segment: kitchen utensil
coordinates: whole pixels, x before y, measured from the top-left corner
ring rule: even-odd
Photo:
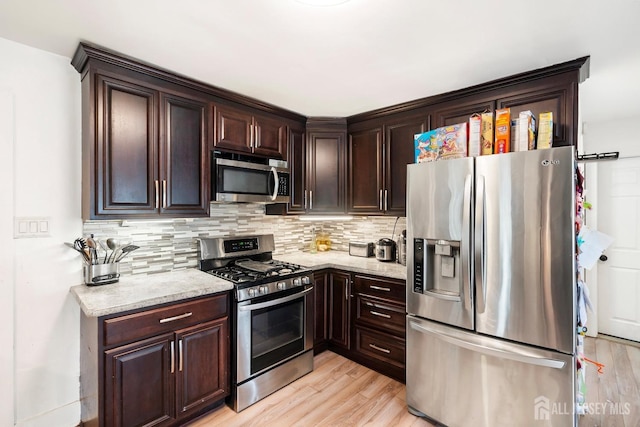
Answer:
[[[124,246],[121,250],[120,254],[115,260],[116,263],[123,259],[125,257],[131,252],[135,250],[139,249],[139,246],[134,245],[130,244],[131,245]]]
[[[86,239],[86,243],[89,249],[90,249],[91,261],[92,264],[97,264],[98,262],[97,247],[98,246],[94,239],[91,237],[87,238]]]
[[[82,238],[77,238],[74,242],[73,246],[76,250],[82,254],[84,259],[86,263],[91,264],[92,264],[92,260],[89,249],[84,239]]]
[[[395,243],[392,239],[388,238],[384,238],[377,241],[376,247],[376,258],[377,260],[386,262],[395,260]]]
[[[109,248],[112,251],[106,259],[105,262],[106,263],[112,262],[110,261],[115,258],[117,252],[120,247],[118,240],[114,238],[108,238],[106,243]]]

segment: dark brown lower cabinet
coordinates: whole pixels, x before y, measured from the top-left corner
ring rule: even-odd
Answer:
[[[405,382],[406,338],[406,328],[405,281],[342,271],[330,270],[322,270],[314,274],[316,303],[314,346],[315,353],[328,349],[399,381]],[[329,335],[322,335],[320,331],[327,331]],[[318,298],[326,298],[322,302]]]
[[[230,390],[229,295],[226,293],[157,307],[98,318],[81,316],[81,370],[82,420],[84,426],[119,427],[142,426],[177,426],[223,403]]]

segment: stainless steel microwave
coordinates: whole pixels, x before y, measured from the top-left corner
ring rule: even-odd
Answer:
[[[212,158],[212,202],[242,202],[265,203],[287,203],[290,199],[290,175],[285,161],[242,157],[228,158],[214,150]]]

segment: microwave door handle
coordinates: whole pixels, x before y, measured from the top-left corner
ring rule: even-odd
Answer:
[[[272,167],[271,170],[273,178],[273,191],[271,196],[271,200],[276,200],[278,193],[278,185],[279,179],[277,171],[275,167]]]

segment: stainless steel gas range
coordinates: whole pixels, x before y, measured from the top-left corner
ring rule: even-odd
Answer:
[[[310,270],[298,265],[274,260],[271,255],[275,248],[274,235],[262,235],[199,239],[199,269],[215,276],[231,281],[235,284],[232,325],[232,344],[231,407],[239,412],[261,399],[313,370],[313,285]]]

